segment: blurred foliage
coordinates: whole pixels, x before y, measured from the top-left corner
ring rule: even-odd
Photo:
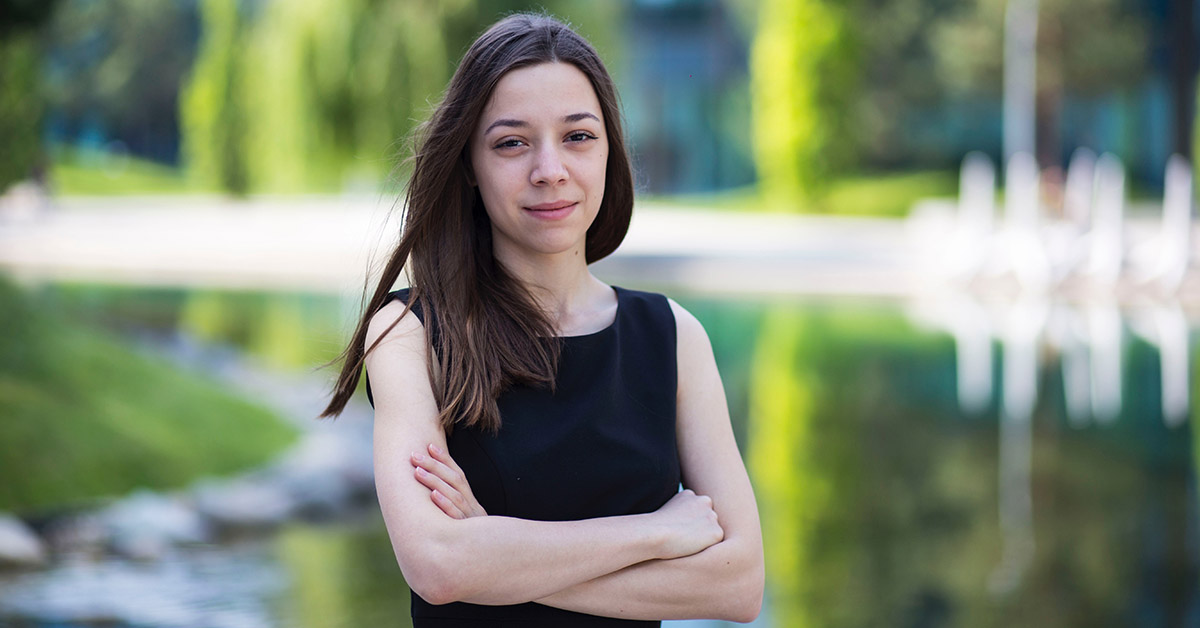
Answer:
[[[814,199],[823,189],[829,177],[850,160],[851,106],[858,85],[857,53],[852,41],[851,16],[842,3],[829,0],[763,0],[759,10],[757,31],[752,44],[750,67],[754,150],[760,187],[768,200]]]
[[[824,579],[844,580],[844,574],[818,572],[811,569],[818,544],[817,525],[833,497],[835,476],[825,474],[814,459],[818,451],[829,448],[830,443],[815,443],[813,383],[799,371],[796,358],[802,331],[799,318],[792,312],[775,312],[767,315],[756,349],[750,396],[750,435],[747,455],[758,501],[763,530],[767,575],[772,603],[771,612],[777,624],[803,628],[825,625],[806,611],[812,591]]]
[[[1143,17],[1145,8],[1132,0],[1040,0],[1036,4],[1038,12],[1036,86],[1036,155],[1043,165],[1058,164],[1064,153],[1061,136],[1063,104],[1068,95],[1084,99],[1131,92],[1145,80],[1149,51],[1148,28]],[[1001,97],[1003,88],[1003,38],[1007,0],[971,0],[960,5],[955,13],[932,29],[930,39],[936,52],[934,66],[943,78],[944,90],[958,99],[971,94]]]
[[[1084,95],[1095,95],[1133,86],[1142,78],[1148,53],[1147,26],[1134,0],[1039,0],[1038,5],[1038,89],[1066,87]],[[1006,0],[971,0],[951,4],[955,9],[934,25],[930,33],[930,43],[942,84],[953,93],[978,92],[999,95],[1002,87],[1003,39]]]
[[[416,124],[425,118],[447,82],[460,54],[480,31],[504,13],[529,9],[528,1],[478,4],[474,0],[393,2],[381,0],[313,0],[265,3],[254,12],[248,3],[235,0],[202,0],[202,49],[187,86],[183,106],[185,156],[189,167],[202,183],[237,193],[249,191],[336,191],[349,187],[370,187],[385,176],[407,153],[405,143]],[[564,17],[581,15],[600,31],[616,19],[611,9],[580,2],[544,2],[545,9]]]
[[[929,167],[939,165],[915,158],[910,149],[911,133],[907,114],[914,109],[938,109],[947,95],[944,76],[934,70],[938,51],[930,35],[962,6],[961,0],[856,0],[853,21],[861,62],[859,90],[850,106],[855,134],[845,139],[853,143],[854,160],[859,168]]]
[[[191,179],[237,194],[245,194],[248,184],[242,145],[246,131],[245,114],[235,99],[240,89],[239,61],[242,56],[244,21],[236,0],[207,0],[201,3],[201,26],[205,34],[192,70],[192,76],[181,96],[181,127],[187,131],[183,135],[183,150]]]
[[[201,475],[228,474],[263,462],[294,439],[294,429],[263,408],[230,395],[224,385],[131,350],[109,334],[77,323],[64,315],[53,298],[28,295],[0,277],[0,323],[6,331],[0,337],[0,417],[0,460],[5,461],[6,481],[0,484],[0,510],[27,512],[69,506],[100,497],[117,496],[138,488],[178,489]]]
[[[41,47],[36,30],[49,19],[57,4],[57,0],[0,0],[0,147],[5,147],[0,153],[0,194],[13,183],[31,176],[43,176],[37,170],[43,167],[39,134],[46,105],[45,96],[38,75],[41,59]]]
[[[36,37],[33,33],[18,32],[0,37],[0,146],[5,147],[0,152],[0,194],[12,183],[29,177],[41,157],[39,129],[44,110],[44,100],[37,77],[37,70],[40,60]]]
[[[1001,94],[1005,0],[856,0],[847,3],[822,0],[763,0],[758,6],[752,50],[751,79],[755,159],[761,187],[769,205],[800,211],[831,209],[818,201],[836,178],[854,170],[939,165],[936,155],[913,154],[913,114],[938,110],[946,101],[993,102]],[[1147,64],[1148,30],[1142,11],[1132,0],[1042,0],[1039,4],[1038,70],[1040,130],[1053,137],[1058,102],[1066,91],[1085,97],[1128,90],[1139,83]],[[740,16],[747,15],[747,2],[727,0]],[[956,162],[957,156],[942,156],[942,162]]]
[[[291,526],[286,528],[276,541],[280,562],[288,572],[293,591],[289,598],[291,605],[283,610],[284,624],[301,628],[340,628],[348,626],[394,626],[398,628],[411,625],[409,590],[398,567],[390,540],[379,513],[377,508],[362,528]]]
[[[817,201],[815,211],[843,215],[905,217],[918,201],[931,198],[954,198],[958,191],[957,177],[953,171],[916,171],[912,172],[886,172],[874,174],[851,174],[837,179],[822,198]]]
[[[189,180],[180,169],[128,154],[120,154],[99,150],[58,146],[51,149],[52,159],[50,173],[55,193],[66,195],[101,196],[113,196],[133,193],[144,194],[188,194],[212,191],[216,188],[203,188],[196,182]]]
[[[1029,490],[1033,552],[1029,564],[1006,565],[1003,556],[1014,530],[1001,526],[1000,468],[1018,452],[1002,450],[995,407],[980,416],[964,416],[956,405],[953,340],[916,332],[892,310],[864,305],[790,304],[768,307],[753,352],[747,460],[762,515],[770,618],[779,626],[1098,626],[1140,624],[1148,617],[1183,617],[1190,570],[1195,561],[1185,524],[1192,516],[1188,443],[1154,417],[1156,392],[1156,351],[1130,364],[1141,375],[1118,424],[1081,432],[1068,427],[1061,405],[1059,372],[1048,368],[1032,421],[1029,483],[1008,490]],[[1160,591],[1164,577],[1181,584],[1178,597]],[[1013,568],[1004,574],[1014,588],[996,587],[1001,568]]]
[[[802,213],[823,213],[840,215],[905,217],[916,201],[935,197],[950,198],[957,194],[957,182],[955,172],[932,170],[927,171],[846,174],[832,179],[821,197],[803,201],[790,201],[785,198],[767,198],[758,187],[752,186],[699,195],[679,195],[657,198],[641,198],[643,203],[658,206],[678,206],[686,208],[743,211],[790,211]]]
[[[55,9],[59,0],[0,0],[0,38],[4,38],[17,31],[25,31],[34,29],[46,21]]]
[[[173,161],[178,133],[178,98],[182,79],[193,61],[195,36],[189,2],[146,2],[142,0],[110,0],[102,2],[83,0],[65,0],[49,23],[46,36],[51,46],[44,77],[54,117],[51,121],[51,133],[75,137],[86,143],[119,138],[125,150],[164,161]]]
[[[410,133],[438,98],[460,54],[482,29],[507,12],[542,8],[579,25],[618,74],[629,51],[630,2],[486,0],[344,0],[187,0],[164,2],[63,0],[47,29],[46,93],[53,113],[46,126],[50,140],[97,144],[117,139],[116,149],[164,162],[182,161],[188,170],[186,189],[224,190],[232,193],[373,191],[390,174],[401,182]],[[947,104],[977,103],[986,118],[999,95],[1004,0],[719,0],[725,9],[709,11],[713,19],[731,20],[751,43],[748,95],[724,88],[719,121],[699,125],[731,142],[724,150],[753,157],[763,201],[753,207],[842,213],[844,203],[826,198],[854,173],[955,168],[959,158],[947,133],[990,140],[991,130],[976,130],[971,111],[944,121]],[[1054,135],[1054,100],[1063,94],[1102,95],[1134,86],[1146,64],[1149,26],[1134,0],[1042,0],[1039,33],[1040,129]],[[857,197],[854,213],[900,214],[884,193]],[[24,134],[9,155],[27,166],[32,124],[7,129]],[[0,92],[0,107],[32,107],[30,98],[5,99],[5,95],[35,93],[26,87]],[[21,63],[4,63],[0,73],[20,80],[24,56]],[[6,0],[0,7],[32,7],[28,1]],[[692,120],[673,133],[699,132]],[[703,2],[679,11],[701,11]]]
[[[340,321],[336,319],[336,309],[329,307],[329,299],[305,295],[272,294],[198,290],[190,292],[177,304],[181,329],[208,343],[233,345],[273,367],[284,369],[306,368],[329,361],[338,355],[343,334]]]
[[[316,294],[265,293],[234,290],[106,286],[87,284],[59,284],[53,287],[54,302],[59,310],[105,329],[120,333],[141,333],[167,337],[180,333],[209,345],[235,348],[264,364],[284,371],[311,368],[335,357],[342,349],[349,315],[336,297]]]

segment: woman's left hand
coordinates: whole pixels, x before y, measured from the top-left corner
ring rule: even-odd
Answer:
[[[456,519],[462,519],[479,516],[486,516],[487,513],[474,496],[463,472],[448,454],[436,445],[432,444],[427,446],[428,454],[418,453],[412,454],[411,459],[417,481],[430,489],[433,502],[446,514]]]

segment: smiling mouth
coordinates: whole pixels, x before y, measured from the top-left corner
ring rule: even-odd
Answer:
[[[549,212],[564,209],[576,205],[578,202],[559,201],[555,202],[547,203],[531,206],[524,207],[528,210],[538,212]]]

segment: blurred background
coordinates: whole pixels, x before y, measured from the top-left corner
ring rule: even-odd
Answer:
[[[0,0],[0,625],[229,627],[405,625],[409,599],[374,501],[370,459],[371,409],[360,396],[336,422],[317,422],[335,372],[317,368],[339,355],[361,312],[363,292],[397,236],[409,135],[432,107],[466,47],[486,26],[510,11],[543,9],[571,23],[600,50],[620,89],[640,195],[626,245],[593,268],[608,283],[668,293],[698,315],[712,337],[739,443],[755,486],[766,544],[767,592],[758,626],[1200,626],[1200,546],[1193,330],[1200,315],[1192,184],[1199,9],[1195,0],[385,0]]]

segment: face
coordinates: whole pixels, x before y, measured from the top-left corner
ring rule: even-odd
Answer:
[[[546,63],[510,71],[500,79],[482,114],[471,139],[470,154],[473,174],[492,225],[494,253],[500,261],[534,260],[541,256],[564,254],[584,259],[586,231],[598,213],[604,191],[608,142],[600,104],[586,75],[570,63]]]

